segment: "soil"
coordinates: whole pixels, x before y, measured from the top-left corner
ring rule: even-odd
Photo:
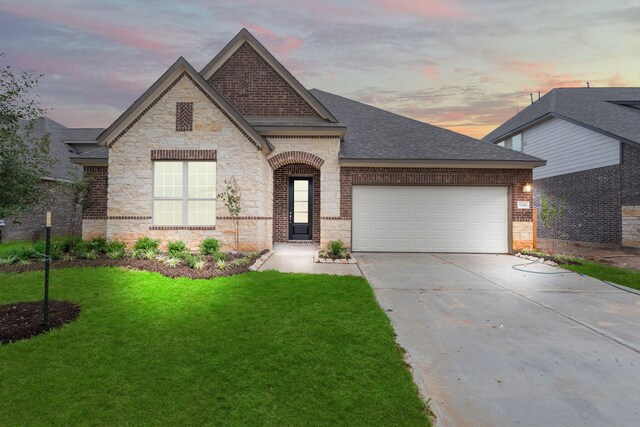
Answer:
[[[77,259],[70,261],[55,260],[51,262],[51,269],[78,267],[122,267],[137,270],[156,272],[171,278],[185,277],[195,279],[207,279],[217,277],[234,275],[248,272],[250,267],[258,257],[267,252],[266,249],[247,264],[243,266],[236,267],[229,265],[232,260],[239,258],[243,258],[243,254],[226,254],[227,269],[223,270],[217,269],[215,259],[210,256],[205,257],[206,265],[202,270],[198,270],[190,268],[183,263],[175,267],[166,266],[162,261],[128,258],[114,260],[101,253],[96,260]],[[30,271],[41,271],[44,267],[43,262],[34,261],[27,265],[13,264],[0,266],[0,272],[20,273]]]
[[[319,254],[319,258],[324,259],[330,259],[335,261],[337,259],[345,259],[347,260],[352,258],[351,254],[347,252],[347,256],[346,258],[342,258],[329,254],[328,254],[325,256]]]
[[[582,265],[579,261],[568,259],[565,257],[561,256],[557,256],[548,254],[544,254],[544,255],[545,256],[541,257],[543,261],[550,261],[554,262],[559,265]],[[538,256],[534,254],[533,254],[533,256]]]
[[[21,302],[8,304],[0,306],[0,345],[8,344],[19,340],[28,339],[34,336],[44,333],[43,316],[43,301],[38,301],[34,302]],[[71,322],[77,318],[80,313],[80,307],[70,302],[62,301],[49,301],[49,328],[53,329]]]

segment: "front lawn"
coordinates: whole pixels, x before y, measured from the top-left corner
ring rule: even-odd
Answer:
[[[621,268],[582,259],[579,259],[580,265],[562,265],[563,268],[582,274],[610,282],[630,287],[636,289],[640,289],[640,271],[632,269]]]
[[[210,280],[172,279],[153,273],[112,268],[54,269],[51,280],[51,299],[75,302],[82,308],[77,321],[30,340],[0,346],[0,425],[139,425],[143,424],[182,425],[222,424],[263,425],[337,424],[346,425],[429,425],[427,414],[395,342],[390,322],[376,303],[372,290],[364,279],[346,276],[283,274],[274,272],[254,273]],[[0,275],[0,304],[42,299],[42,272]]]

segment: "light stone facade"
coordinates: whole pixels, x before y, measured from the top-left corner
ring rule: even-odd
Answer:
[[[513,221],[512,226],[512,234],[513,250],[516,251],[523,249],[533,249],[533,222],[521,221]]]
[[[217,150],[217,193],[224,191],[224,179],[235,177],[241,190],[242,208],[240,228],[241,250],[255,250],[271,248],[272,184],[272,171],[263,152],[258,150],[212,102],[188,78],[183,78],[132,126],[109,150],[109,177],[106,234],[108,238],[121,240],[130,243],[143,236],[160,239],[164,244],[168,240],[180,239],[194,249],[204,237],[212,236],[222,241],[226,248],[234,248],[234,236],[232,220],[217,219],[215,230],[153,230],[151,219],[113,219],[113,217],[152,217],[153,169],[150,150],[159,149],[202,150]],[[183,132],[176,131],[176,102],[193,102],[193,131]],[[216,217],[229,217],[228,212],[222,200],[218,200],[216,206]]]
[[[622,206],[622,246],[640,248],[640,206]]]

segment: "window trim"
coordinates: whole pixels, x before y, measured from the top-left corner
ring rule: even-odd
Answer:
[[[217,195],[214,188],[214,194],[212,198],[207,198],[189,197],[189,163],[203,162],[207,162],[216,164],[215,169],[215,181],[214,185],[217,186],[217,160],[154,160],[152,170],[152,227],[174,228],[193,227],[215,227],[217,220]],[[156,173],[156,164],[160,162],[173,162],[182,164],[182,197],[157,197],[155,193]],[[164,224],[160,225],[156,223],[155,201],[181,201],[182,212],[181,215],[181,224]],[[213,223],[209,224],[189,224],[189,211],[188,206],[190,201],[214,201],[215,214],[213,217]]]

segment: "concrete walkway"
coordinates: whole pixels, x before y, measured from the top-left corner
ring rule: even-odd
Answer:
[[[544,265],[525,267],[544,274],[528,273],[515,270],[511,266],[524,263],[522,259],[506,255],[432,254],[389,254],[355,253],[362,271],[373,287],[379,302],[392,321],[399,342],[407,351],[414,369],[414,379],[422,391],[429,397],[439,426],[623,426],[640,425],[640,296],[609,286],[598,280]]]
[[[281,272],[296,273],[328,274],[361,276],[361,272],[357,265],[351,264],[330,264],[314,263],[313,258],[318,249],[318,245],[311,243],[279,243],[274,244],[272,256],[258,269],[262,271],[273,269]]]

